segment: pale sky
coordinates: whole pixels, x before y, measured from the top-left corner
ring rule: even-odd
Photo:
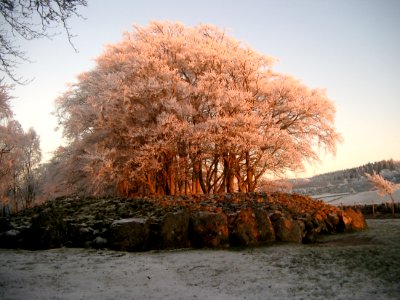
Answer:
[[[16,86],[11,94],[16,98],[12,103],[16,118],[25,128],[34,127],[41,137],[41,145],[45,158],[49,158],[51,154],[61,143],[61,132],[55,132],[56,119],[51,113],[55,109],[54,100],[67,89],[67,84],[75,81],[78,74],[94,67],[94,59],[104,51],[104,45],[121,41],[123,31],[131,31],[133,23],[145,26],[152,20],[180,21],[188,26],[209,23],[226,30],[228,34],[266,55],[274,56],[279,60],[274,70],[292,75],[312,88],[325,88],[330,99],[334,101],[337,109],[336,126],[344,139],[335,157],[322,155],[322,163],[308,167],[306,172],[298,176],[308,176],[357,166],[371,162],[392,158],[400,161],[400,0],[346,0],[326,1],[322,0],[286,1],[248,0],[244,1],[224,0],[172,1],[88,0],[89,7],[79,10],[86,19],[73,18],[69,24],[72,32],[77,36],[72,40],[79,53],[74,52],[63,33],[50,40],[20,41],[21,48],[25,50],[33,63],[26,63],[17,68],[18,75],[35,79],[26,86]]]

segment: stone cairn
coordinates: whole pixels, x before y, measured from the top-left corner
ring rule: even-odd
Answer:
[[[0,247],[5,248],[44,249],[63,247],[81,247],[104,248],[123,251],[143,251],[161,249],[199,248],[218,248],[256,246],[278,242],[311,243],[315,242],[319,234],[331,234],[361,230],[367,227],[362,212],[352,209],[343,210],[306,196],[280,193],[240,193],[236,194],[148,197],[133,199],[109,198],[60,198],[26,210],[7,218],[0,218]]]

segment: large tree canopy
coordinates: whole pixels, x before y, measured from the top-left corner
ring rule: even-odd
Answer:
[[[153,22],[147,27],[135,27],[133,32],[126,33],[121,43],[108,46],[105,52],[98,58],[96,67],[91,71],[81,74],[77,83],[71,86],[57,101],[57,111],[64,134],[70,141],[68,160],[80,167],[79,171],[90,187],[97,187],[91,192],[102,193],[111,189],[124,196],[136,193],[177,194],[215,193],[241,191],[254,191],[260,178],[266,174],[282,174],[289,170],[294,171],[302,168],[304,162],[318,160],[318,151],[322,148],[333,153],[340,138],[334,127],[335,107],[322,90],[310,89],[294,78],[271,71],[273,59],[259,53],[235,40],[214,26],[202,25],[190,28],[179,23]]]

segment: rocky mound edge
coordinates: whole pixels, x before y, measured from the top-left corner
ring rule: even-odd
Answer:
[[[54,200],[7,218],[0,218],[0,247],[5,248],[44,249],[63,247],[82,247],[105,248],[124,251],[143,251],[155,249],[200,248],[219,248],[263,245],[277,241],[285,242],[304,243],[314,242],[319,234],[331,234],[366,229],[366,222],[361,212],[354,209],[341,209],[302,195],[278,193],[272,194],[260,193],[240,194],[148,197],[132,199],[110,198],[63,198]]]

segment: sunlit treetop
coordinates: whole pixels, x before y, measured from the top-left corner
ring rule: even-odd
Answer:
[[[100,194],[114,185],[118,194],[127,195],[134,193],[180,194],[213,193],[241,191],[254,191],[261,177],[266,174],[281,175],[288,171],[302,170],[304,161],[317,161],[320,148],[334,153],[340,137],[334,126],[335,107],[322,89],[311,89],[292,77],[272,71],[274,59],[259,53],[229,36],[223,31],[212,25],[189,27],[173,22],[152,22],[146,27],[135,26],[133,31],[125,34],[121,42],[108,46],[103,54],[96,59],[97,65],[93,70],[80,75],[76,84],[71,86],[57,101],[57,111],[64,134],[69,140],[74,159],[84,166],[85,177]]]

